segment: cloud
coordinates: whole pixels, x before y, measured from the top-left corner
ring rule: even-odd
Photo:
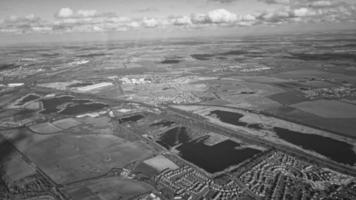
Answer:
[[[278,23],[301,22],[307,23],[310,22],[329,22],[348,21],[356,19],[356,13],[355,4],[351,4],[340,0],[259,0],[266,3],[271,4],[279,4],[283,7],[273,11],[268,11],[260,13],[258,17],[261,23],[268,24]]]
[[[0,24],[0,32],[19,33],[40,32],[44,32],[53,30],[50,24],[50,23],[32,14],[23,17],[13,16],[3,19]]]
[[[290,4],[291,2],[291,0],[260,0],[258,1],[264,2],[268,4]]]
[[[159,25],[159,21],[157,19],[153,18],[143,18],[142,23],[144,26],[145,27],[154,28],[152,27],[157,27]]]
[[[225,3],[230,3],[238,1],[241,1],[239,0],[207,0],[211,2],[216,2],[224,4]]]
[[[269,4],[277,4],[284,5],[292,7],[301,7],[320,8],[331,7],[335,7],[343,5],[348,5],[342,0],[258,0],[260,1]]]
[[[178,26],[185,26],[192,25],[192,21],[191,17],[187,16],[180,16],[176,17],[170,17],[170,20],[171,24]]]
[[[53,30],[59,32],[73,32],[77,31],[84,32],[91,32],[114,31],[125,31],[131,28],[138,28],[141,24],[130,18],[116,15],[115,13],[111,13],[99,12],[95,10],[83,10],[83,9],[75,11],[69,8],[61,8],[55,15],[56,20],[53,23]]]
[[[137,9],[136,11],[142,13],[152,12],[156,12],[160,10],[159,9],[150,7],[146,8]]]
[[[237,19],[237,15],[228,11],[224,9],[219,9],[215,10],[208,12],[208,16],[207,14],[209,21],[211,21],[213,23],[218,23],[216,24],[225,23],[234,23]]]
[[[81,9],[77,10],[73,10],[70,8],[61,8],[54,15],[54,20],[44,20],[32,14],[23,17],[13,16],[0,20],[0,32],[23,33],[39,32],[43,33],[64,32],[94,32],[117,31],[125,31],[133,29],[148,28],[183,27],[189,28],[217,26],[250,26],[262,24],[271,25],[276,25],[286,23],[311,23],[349,21],[356,21],[356,5],[339,1],[323,0],[259,0],[268,3],[281,4],[276,8],[244,15],[239,15],[223,8],[212,10],[205,13],[193,13],[189,15],[181,16],[170,16],[158,18],[147,17],[137,18],[130,18],[112,13]]]
[[[83,17],[95,17],[97,15],[97,11],[95,10],[78,10],[77,13],[78,16]]]
[[[314,14],[315,13],[310,10],[311,9],[306,8],[302,7],[304,8],[299,8],[292,11],[293,16],[292,14],[292,16],[298,17],[302,17],[309,16]]]
[[[224,9],[217,9],[215,10],[210,11],[206,14],[193,14],[190,16],[191,20],[190,21],[194,24],[232,24],[236,22],[238,18],[236,14]]]
[[[69,8],[61,8],[54,16],[59,19],[72,18],[83,18],[102,17],[106,17],[115,16],[115,14],[113,13],[99,13],[98,11],[94,10],[86,10],[82,9],[75,11]]]
[[[65,18],[72,17],[74,13],[72,9],[68,8],[62,8],[57,12],[56,17],[61,18]]]

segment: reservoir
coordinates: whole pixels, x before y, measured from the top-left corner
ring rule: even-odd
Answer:
[[[158,126],[168,127],[174,124],[174,122],[165,120],[162,120],[162,121],[155,123],[154,123],[150,125],[151,127]]]
[[[169,130],[163,134],[156,142],[163,146],[167,149],[170,149],[175,146],[179,153],[179,156],[205,170],[210,173],[213,173],[221,171],[231,166],[236,165],[250,158],[256,154],[262,152],[261,150],[245,146],[232,140],[228,139],[214,145],[209,145],[204,142],[211,136],[207,135],[194,140],[188,135],[186,127],[176,127]]]
[[[260,130],[264,127],[260,124],[256,123],[249,124],[249,123],[239,121],[239,119],[243,117],[245,115],[235,112],[233,112],[221,110],[213,110],[215,111],[211,111],[209,115],[211,116],[215,116],[222,122],[238,126],[242,126],[257,130]]]
[[[158,140],[156,142],[161,145],[167,149],[169,149],[179,144],[181,144],[189,141],[190,139],[189,135],[188,135],[186,127],[175,127],[162,134]]]
[[[92,112],[99,110],[106,107],[107,105],[100,103],[80,103],[78,104],[68,104],[63,110],[59,112],[60,114],[69,115],[77,115],[85,113]],[[82,100],[80,101],[84,101],[86,100]]]
[[[185,143],[176,149],[181,153],[179,153],[182,158],[202,168],[208,172],[213,173],[221,171],[231,166],[236,165],[244,161],[263,151],[260,150],[244,146],[234,141],[230,140],[226,140],[217,144],[211,146],[204,143],[204,139],[200,139]]]
[[[59,112],[60,114],[69,115],[74,115],[83,114],[83,113],[96,111],[103,108],[107,106],[107,105],[100,103],[94,103],[93,104],[91,100],[83,99],[76,99],[75,100],[73,96],[65,95],[64,96],[60,96],[41,100],[43,106],[43,110],[39,113],[44,114],[49,114]],[[64,104],[67,104],[63,110],[61,110],[60,106],[64,106]]]
[[[143,118],[145,118],[141,115],[132,115],[134,116],[126,117],[119,119],[119,123],[131,122],[135,122]]]
[[[353,146],[345,142],[339,141],[331,138],[318,135],[314,134],[308,134],[290,130],[288,129],[278,127],[274,127],[273,130],[278,136],[280,138],[292,144],[302,147],[303,149],[310,150],[316,152],[337,162],[349,165],[354,165],[356,162],[356,154],[353,150]],[[214,116],[222,122],[238,126],[243,126],[257,130],[263,129],[263,126],[260,124],[249,124],[238,120],[244,115],[236,112],[225,111],[221,110],[215,110],[210,112],[209,116]]]
[[[61,96],[57,97],[51,98],[41,100],[43,106],[43,110],[39,113],[45,114],[49,114],[54,113],[60,110],[58,107],[59,106],[67,102],[71,101],[74,97],[72,96]]]
[[[314,151],[331,159],[337,162],[345,164],[352,165],[356,162],[356,153],[352,150],[353,146],[345,142],[340,141],[330,138],[318,135],[313,134],[309,134],[298,132],[283,128],[278,127],[274,127],[274,130],[278,136],[280,138],[288,142],[301,147],[307,150]]]

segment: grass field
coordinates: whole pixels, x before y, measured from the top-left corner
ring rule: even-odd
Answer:
[[[62,130],[62,129],[59,128],[48,122],[44,123],[42,123],[30,126],[29,128],[33,131],[37,133],[43,134],[47,134],[56,133]]]
[[[35,174],[36,172],[35,168],[24,161],[22,157],[13,147],[10,143],[4,141],[2,137],[0,135],[0,176],[6,177],[7,180],[9,184],[13,184],[14,182],[18,181],[27,176]]]
[[[315,101],[307,101],[291,105],[293,107],[303,111],[306,112],[325,118],[356,118],[356,106],[351,104],[345,103],[339,101],[333,100],[317,100]]]
[[[175,163],[165,157],[161,155],[158,155],[158,156],[145,160],[144,163],[158,170],[159,171],[161,171],[168,168],[173,170],[179,168]]]
[[[112,177],[108,178],[104,178],[73,185],[63,188],[69,195],[73,200],[79,199],[90,200],[98,199],[103,200],[109,200],[128,199],[134,196],[151,191],[153,188],[149,185],[142,182],[138,182],[133,180],[116,177]]]
[[[80,125],[81,123],[76,120],[72,118],[67,118],[63,119],[55,121],[52,123],[53,125],[62,129],[66,129],[76,126]]]
[[[86,135],[76,136],[68,134],[54,135],[46,136],[34,134],[27,132],[17,132],[16,135],[25,135],[23,141],[16,143],[17,148],[23,152],[57,183],[65,183],[74,181],[103,174],[107,172],[114,167],[123,167],[130,162],[136,160],[152,156],[152,151],[149,147],[138,142],[130,142],[112,135]]]

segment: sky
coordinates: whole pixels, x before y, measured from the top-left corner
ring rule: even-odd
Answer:
[[[53,41],[128,39],[142,39],[149,38],[162,39],[174,37],[217,37],[262,34],[271,34],[319,31],[328,31],[352,29],[356,26],[356,0],[59,0],[0,0],[0,43],[40,42]]]

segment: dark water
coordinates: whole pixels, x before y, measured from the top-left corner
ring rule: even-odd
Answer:
[[[263,129],[263,125],[256,123],[251,123],[253,124],[248,124],[247,127],[252,129],[259,130]]]
[[[22,109],[24,110],[21,110],[15,114],[14,114],[13,118],[16,120],[24,120],[31,117],[35,114],[36,114],[36,111],[27,109]]]
[[[84,58],[100,57],[103,56],[110,55],[112,54],[102,53],[90,53],[92,54],[87,54],[77,55],[77,57]]]
[[[174,124],[174,122],[165,120],[162,120],[162,121],[155,123],[154,123],[150,125],[151,127],[156,126],[161,126],[168,127]]]
[[[16,104],[17,105],[22,105],[30,101],[35,100],[40,98],[40,96],[32,94],[29,94]]]
[[[106,104],[98,103],[83,103],[79,104],[70,104],[65,107],[66,108],[61,111],[62,112],[58,112],[61,114],[68,115],[77,115],[85,113],[92,112],[105,108],[107,106]]]
[[[209,115],[216,115],[216,116],[220,121],[234,125],[238,126],[242,126],[257,130],[259,130],[263,129],[263,126],[261,124],[255,123],[251,123],[251,124],[244,122],[239,121],[239,119],[243,117],[245,115],[236,112],[232,112],[220,110],[213,110],[215,111],[211,111]]]
[[[168,149],[169,149],[179,144],[181,144],[189,141],[190,139],[189,135],[188,135],[186,127],[176,127],[169,130],[163,134],[162,135],[156,142]]]
[[[176,149],[180,151],[180,156],[186,160],[191,162],[207,171],[211,173],[221,171],[229,167],[240,163],[250,158],[256,154],[262,151],[248,147],[241,147],[241,144],[235,142],[231,140],[227,140],[217,144],[211,146],[204,144],[204,139],[201,139],[190,142],[184,143]]]
[[[21,66],[17,64],[0,64],[0,71],[4,70],[17,68]]]
[[[350,144],[325,137],[313,134],[307,134],[286,129],[278,127],[274,127],[274,130],[279,137],[284,140],[308,150],[311,150],[321,154],[337,162],[352,165],[356,162],[356,153],[354,153]],[[209,113],[214,114],[217,118],[223,122],[239,126],[244,126],[252,129],[259,130],[263,129],[263,125],[254,123],[250,124],[243,122],[238,121],[243,115],[239,113],[232,112],[219,110],[215,110]]]
[[[86,86],[94,84],[90,82],[84,82],[82,83],[75,83],[68,86],[70,88],[77,87],[81,87]]]
[[[182,62],[180,61],[182,60],[174,59],[167,59],[162,61],[159,63],[164,64],[174,64]]]
[[[141,115],[132,115],[134,116],[126,117],[119,119],[119,123],[131,122],[135,122],[145,117]]]
[[[75,100],[73,96],[66,95],[68,96],[62,96],[45,99],[41,100],[42,101],[44,110],[43,110],[39,113],[45,114],[49,114],[59,112],[60,114],[69,115],[74,115],[83,114],[83,113],[96,111],[103,108],[107,106],[107,105],[100,103],[94,103],[93,104],[91,100],[81,99],[76,99]],[[68,104],[61,112],[59,106],[63,105]]]
[[[239,113],[226,111],[220,110],[215,110],[210,112],[210,115],[214,115],[223,122],[239,126],[245,126],[248,124],[244,122],[240,122],[239,119],[245,116]]]
[[[247,51],[241,50],[233,50],[225,52],[218,54],[221,55],[243,55],[249,53]]]
[[[333,160],[340,163],[352,165],[356,162],[356,156],[355,152],[351,149],[354,148],[350,144],[340,141],[335,140],[330,138],[317,135],[313,134],[307,134],[286,129],[277,127],[275,127],[274,130],[279,137],[284,140],[308,150],[312,150]]]
[[[308,61],[319,60],[331,60],[335,61],[336,60],[351,60],[355,62],[356,61],[356,57],[354,54],[348,53],[326,53],[318,54],[300,53],[295,53],[290,55],[293,57],[299,59]]]
[[[192,54],[191,57],[195,58],[193,59],[202,60],[208,60],[215,55],[209,54]]]
[[[39,113],[45,114],[49,114],[54,113],[59,111],[58,106],[62,105],[63,104],[71,101],[74,97],[72,96],[58,96],[60,97],[55,97],[41,100],[43,105],[43,110]]]

